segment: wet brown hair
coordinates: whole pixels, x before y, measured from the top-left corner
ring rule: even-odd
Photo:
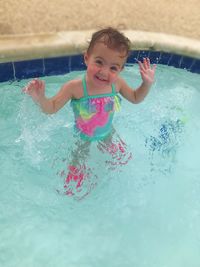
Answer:
[[[88,55],[92,50],[95,44],[99,42],[104,43],[108,48],[116,50],[120,52],[125,52],[125,53],[124,57],[128,57],[130,52],[130,41],[124,34],[120,32],[116,29],[111,27],[107,27],[109,28],[102,29],[94,33],[93,34],[87,50]]]

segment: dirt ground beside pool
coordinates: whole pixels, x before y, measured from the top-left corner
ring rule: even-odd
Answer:
[[[122,29],[129,29],[142,31],[161,32],[199,39],[200,39],[200,0],[142,0],[136,0],[132,1],[124,0],[76,0],[14,0],[0,0],[0,35],[11,34],[38,33],[77,30],[98,29],[107,26],[113,26]]]

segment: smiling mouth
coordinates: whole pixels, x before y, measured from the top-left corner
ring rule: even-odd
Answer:
[[[96,76],[95,77],[96,79],[102,82],[108,82],[107,79],[104,79],[100,77]]]

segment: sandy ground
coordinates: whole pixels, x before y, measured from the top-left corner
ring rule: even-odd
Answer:
[[[0,35],[9,34],[39,33],[44,32],[52,32],[74,30],[98,29],[107,26],[113,26],[122,29],[127,29],[168,33],[194,38],[200,40],[200,0],[112,0],[0,0]]]

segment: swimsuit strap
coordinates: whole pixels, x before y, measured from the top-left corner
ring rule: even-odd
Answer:
[[[112,87],[112,93],[115,94],[116,92],[115,84],[112,83],[111,85]]]
[[[86,79],[85,74],[82,80],[83,89],[84,97],[87,97],[88,95],[86,81]]]

